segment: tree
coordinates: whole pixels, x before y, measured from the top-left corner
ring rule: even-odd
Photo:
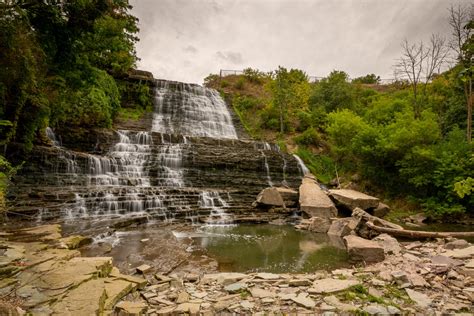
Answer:
[[[368,74],[365,76],[363,76],[355,78],[352,81],[352,83],[369,84],[379,84],[381,79],[380,80],[380,76],[376,76],[375,74]]]
[[[428,84],[433,78],[436,72],[439,72],[445,62],[448,52],[447,48],[445,45],[445,39],[438,35],[432,34],[428,46],[422,41],[416,44],[410,44],[406,38],[402,44],[402,55],[395,67],[395,77],[400,78],[407,79],[412,87],[414,97],[413,102],[414,112],[415,118],[419,118],[423,109],[422,104],[426,95],[426,88]]]
[[[473,29],[474,27],[474,5],[464,6],[458,5],[449,7],[449,24],[451,27],[452,37],[449,46],[456,55],[456,59],[463,69],[460,73],[460,78],[462,82],[466,101],[467,122],[466,133],[467,141],[471,143],[472,137],[472,117],[473,95],[472,90],[473,68],[472,62],[474,51]]]

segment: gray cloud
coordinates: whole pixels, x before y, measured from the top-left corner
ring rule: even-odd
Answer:
[[[228,69],[252,67],[267,71],[275,69],[280,65],[290,68],[299,68],[311,75],[324,76],[334,69],[344,70],[354,77],[374,72],[384,78],[392,77],[392,66],[400,55],[400,43],[405,37],[410,41],[428,40],[431,33],[440,33],[448,36],[447,9],[451,3],[469,3],[462,0],[252,0],[132,0],[133,12],[140,20],[140,41],[137,45],[137,52],[141,60],[138,66],[151,71],[159,78],[201,83],[209,73],[218,73],[219,69]]]
[[[237,52],[223,52],[219,51],[216,53],[216,57],[218,57],[218,58],[236,65],[242,64],[243,60],[241,54]]]
[[[195,47],[191,45],[186,46],[188,47],[183,48],[183,51],[189,53],[194,54],[198,52],[198,49]]]

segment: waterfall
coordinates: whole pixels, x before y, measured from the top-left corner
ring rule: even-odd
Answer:
[[[260,150],[261,153],[264,159],[264,167],[266,172],[267,182],[270,187],[274,186],[273,185],[273,183],[271,179],[270,171],[269,167],[268,160],[263,150]]]
[[[218,224],[216,225],[230,224],[232,223],[232,219],[230,215],[226,214],[224,208],[229,206],[225,200],[221,198],[218,192],[205,191],[200,193],[200,200],[199,204],[202,209],[210,209],[210,224]]]
[[[298,155],[294,154],[293,155],[297,161],[299,168],[303,176],[310,173],[310,171],[306,166],[302,160]]]
[[[152,131],[157,132],[171,134],[177,134],[190,136],[237,139],[236,131],[233,125],[231,116],[224,101],[216,90],[202,87],[198,85],[157,80],[155,92],[155,112],[153,118]]]

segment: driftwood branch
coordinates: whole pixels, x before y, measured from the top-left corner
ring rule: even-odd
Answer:
[[[474,232],[439,232],[421,231],[417,231],[401,229],[397,229],[377,226],[372,222],[369,221],[365,223],[369,228],[375,231],[388,234],[392,236],[398,237],[415,238],[449,238],[447,237],[463,238],[474,237]]]

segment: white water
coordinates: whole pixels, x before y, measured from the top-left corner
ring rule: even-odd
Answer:
[[[268,160],[263,150],[260,151],[264,159],[264,166],[266,173],[267,182],[270,187],[274,186],[271,178],[270,171],[269,167]]]
[[[301,172],[302,172],[303,176],[310,173],[310,171],[306,166],[300,157],[295,154],[293,154],[293,155],[297,161]]]
[[[218,192],[205,191],[200,193],[200,207],[206,209],[210,208],[211,213],[210,214],[211,224],[223,225],[232,223],[232,217],[226,213],[224,209],[229,206],[225,200],[221,198]]]
[[[162,133],[204,137],[237,139],[237,135],[230,114],[224,101],[216,90],[210,89],[195,85],[189,84],[164,81],[157,81],[155,110],[152,127],[152,131]],[[177,101],[181,102],[177,107]]]

